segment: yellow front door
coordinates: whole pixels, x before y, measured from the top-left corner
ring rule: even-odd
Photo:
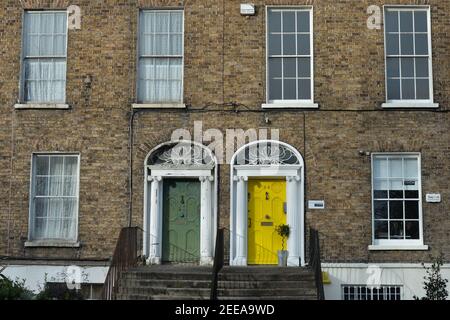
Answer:
[[[267,264],[272,265],[278,263],[277,251],[282,249],[282,238],[276,233],[275,228],[281,224],[286,224],[286,181],[282,180],[249,180],[248,185],[248,264]],[[287,245],[285,242],[285,251]]]

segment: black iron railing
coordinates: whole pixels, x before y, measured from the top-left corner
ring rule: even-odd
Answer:
[[[309,252],[309,264],[314,273],[315,277],[315,281],[317,290],[317,300],[324,300],[325,298],[324,293],[322,273],[321,266],[320,245],[319,232],[311,227],[310,229]]]
[[[108,300],[115,300],[117,294],[119,281],[123,273],[129,269],[137,266],[141,255],[141,245],[139,227],[128,227],[122,229],[119,236],[114,253],[113,254],[109,270],[105,280],[103,291],[103,299]]]
[[[217,300],[218,275],[220,271],[224,265],[224,245],[225,247],[224,239],[224,229],[219,229],[217,232],[215,248],[215,252],[213,265],[212,276],[211,287],[211,291],[210,300]]]

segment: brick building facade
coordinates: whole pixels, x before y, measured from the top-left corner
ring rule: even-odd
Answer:
[[[331,283],[325,291],[329,298],[340,299],[342,285],[363,285],[368,266],[377,265],[388,274],[381,284],[402,286],[404,299],[421,293],[421,262],[428,261],[430,253],[443,252],[446,262],[450,260],[449,177],[450,43],[449,3],[444,0],[416,1],[336,1],[326,0],[304,1],[254,1],[256,13],[247,17],[240,13],[241,0],[203,1],[114,0],[109,1],[67,0],[2,0],[0,8],[0,187],[0,255],[5,257],[11,274],[20,274],[20,266],[53,266],[75,264],[98,269],[100,280],[114,248],[120,229],[129,224],[143,226],[145,198],[144,194],[145,160],[152,149],[170,140],[174,129],[185,129],[194,134],[194,123],[201,122],[204,130],[218,129],[225,134],[227,129],[279,129],[279,140],[297,149],[304,159],[304,207],[305,229],[311,225],[321,232],[324,269],[330,273]],[[384,24],[370,29],[366,22],[373,15],[366,10],[371,4],[379,7],[382,18],[384,5],[402,5],[406,8],[430,8],[433,99],[438,108],[413,104],[392,108],[383,105],[386,101]],[[268,101],[266,34],[266,6],[312,8],[313,42],[313,102],[319,105],[315,108],[285,107],[262,108]],[[23,17],[26,10],[66,10],[71,4],[81,8],[81,29],[68,29],[67,46],[66,109],[35,104],[27,106],[21,99],[21,66],[23,62]],[[412,153],[420,155],[422,246],[403,248],[376,248],[373,242],[372,157],[378,153],[395,154]],[[69,245],[36,244],[29,238],[30,204],[30,176],[33,153],[76,153],[80,158],[77,241]],[[138,101],[139,13],[141,9],[181,9],[184,13],[183,91],[182,108],[170,108],[166,104],[152,109]],[[218,165],[217,192],[218,226],[230,227],[230,184],[230,164]],[[325,208],[317,211],[308,207],[308,200],[325,200]],[[440,193],[440,203],[426,202],[426,194]]]

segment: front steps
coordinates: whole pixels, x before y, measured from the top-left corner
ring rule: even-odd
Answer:
[[[219,274],[218,289],[218,300],[313,300],[317,299],[317,290],[315,284],[314,274],[309,268],[291,267],[282,268],[278,267],[251,266],[249,267],[224,267]]]
[[[210,299],[212,272],[212,267],[169,265],[143,266],[129,271],[124,274],[119,285],[118,300],[206,300]]]
[[[220,271],[218,279],[218,300],[315,300],[317,296],[313,272],[308,268],[293,267],[287,268],[258,266],[242,267],[232,267],[226,266]],[[122,300],[209,300],[211,291],[212,267],[172,265],[159,265],[157,266],[144,266],[130,270],[124,274],[119,284],[117,299]]]

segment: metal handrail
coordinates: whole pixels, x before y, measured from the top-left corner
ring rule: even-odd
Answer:
[[[317,291],[317,300],[323,300],[325,299],[323,283],[321,264],[319,232],[311,227],[310,229],[309,253],[309,262],[310,266],[313,271],[315,276],[315,280]]]
[[[140,249],[141,241],[139,241],[139,227],[126,227],[121,230],[112,258],[110,266],[104,283],[103,292],[103,299],[108,300],[115,300],[118,290],[118,285],[122,274],[131,268],[137,266],[140,256]]]
[[[220,271],[224,265],[224,228],[217,230],[216,242],[215,247],[215,253],[214,257],[212,274],[211,289],[210,300],[217,300],[218,292],[217,293],[218,283],[218,276]]]

